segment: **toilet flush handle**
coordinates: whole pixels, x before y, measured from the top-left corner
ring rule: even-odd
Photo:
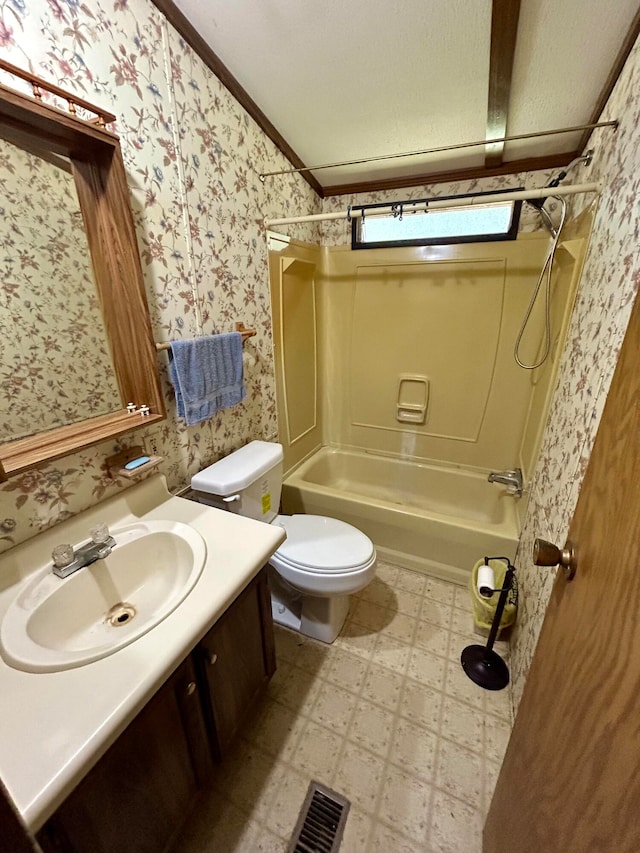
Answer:
[[[228,503],[229,503],[240,500],[240,496],[239,494],[236,494],[225,497],[222,498],[223,502]]]

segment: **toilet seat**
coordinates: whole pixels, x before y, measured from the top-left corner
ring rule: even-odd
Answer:
[[[310,573],[328,575],[357,572],[367,568],[375,561],[375,550],[372,542],[366,535],[352,526],[339,520],[322,516],[301,514],[292,516],[278,515],[273,523],[281,525],[287,534],[287,538],[274,555],[273,563]]]

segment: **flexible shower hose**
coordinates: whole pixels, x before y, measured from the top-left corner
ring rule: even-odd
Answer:
[[[545,362],[549,354],[551,342],[550,320],[551,274],[557,246],[565,220],[567,207],[564,198],[553,196],[555,200],[560,202],[562,208],[560,220],[557,230],[553,235],[553,240],[531,298],[514,346],[514,359],[521,368],[531,370],[538,368]],[[535,364],[524,364],[519,357],[519,348],[542,284],[546,272],[545,305],[545,344],[544,351],[540,359]]]

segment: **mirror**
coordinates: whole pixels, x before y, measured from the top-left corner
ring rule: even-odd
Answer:
[[[3,274],[0,289],[0,442],[0,480],[87,446],[163,419],[165,412],[126,179],[118,138],[104,126],[116,117],[0,59],[0,67],[33,86],[33,98],[0,84],[0,268]],[[69,113],[41,100],[42,89],[67,101]],[[129,402],[149,408],[147,416],[126,410]],[[78,118],[75,107],[94,115],[88,119]]]
[[[2,279],[0,306],[0,434],[7,442],[123,408],[93,274],[87,237],[68,158],[46,158],[0,139],[0,274]]]

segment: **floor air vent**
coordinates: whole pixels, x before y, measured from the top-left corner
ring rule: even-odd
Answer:
[[[339,850],[349,808],[349,801],[322,784],[312,781],[309,786],[293,836],[286,853],[334,853]]]

